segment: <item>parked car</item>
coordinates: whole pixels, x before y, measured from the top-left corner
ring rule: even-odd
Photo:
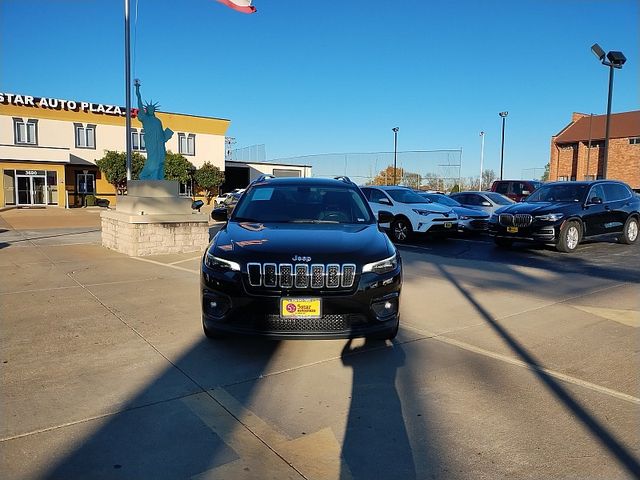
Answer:
[[[214,199],[214,208],[215,208],[221,205],[227,199],[234,194],[240,194],[244,192],[246,190],[243,188],[236,188],[230,192],[222,193],[216,197]]]
[[[400,256],[394,245],[378,226],[378,222],[390,222],[393,214],[382,211],[375,217],[359,187],[344,176],[338,179],[300,178],[261,178],[250,185],[229,217],[227,223],[217,234],[203,256],[201,267],[201,293],[202,319],[205,336],[212,338],[229,333],[262,335],[286,338],[350,338],[362,336],[389,339],[395,337],[399,323],[399,305],[402,282],[402,264]],[[226,215],[215,218],[225,221]]]
[[[213,199],[213,203],[215,209],[216,208],[221,204],[231,195],[231,191],[226,193],[222,193]]]
[[[459,202],[447,195],[440,193],[420,192],[416,192],[428,201],[451,207],[458,217],[458,232],[463,233],[469,233],[486,231],[488,228],[488,222],[490,214],[462,206]]]
[[[521,201],[542,185],[542,181],[532,180],[495,180],[491,187],[491,191],[501,194],[517,202]]]
[[[211,215],[212,218],[218,217],[222,215],[230,215],[233,210],[237,204],[239,200],[243,193],[232,193],[230,192],[220,204],[212,210]]]
[[[560,252],[573,252],[584,238],[605,235],[617,234],[621,243],[632,244],[637,241],[640,212],[640,197],[634,194],[628,185],[621,182],[608,180],[587,182],[557,182],[545,184],[528,197],[525,202],[512,205],[507,207],[491,217],[489,227],[490,234],[494,236],[496,244],[500,246],[510,246],[516,241],[529,241],[554,244]]]
[[[381,211],[390,211],[394,216],[390,223],[381,225],[381,227],[388,230],[393,240],[397,242],[404,242],[414,233],[427,233],[450,234],[457,231],[458,218],[451,207],[429,202],[409,188],[396,186],[368,186],[361,189],[375,214]]]
[[[497,210],[503,207],[515,203],[514,201],[500,194],[493,192],[487,192],[469,191],[450,194],[450,197],[457,201],[462,205],[469,208],[483,211],[489,214],[493,214]]]

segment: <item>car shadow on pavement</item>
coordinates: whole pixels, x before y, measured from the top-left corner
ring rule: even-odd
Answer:
[[[476,310],[493,330],[509,347],[520,360],[524,361],[540,381],[556,398],[609,452],[628,472],[636,478],[640,478],[640,464],[638,459],[633,456],[631,452],[620,443],[611,432],[595,418],[558,382],[546,372],[540,362],[501,325],[445,267],[438,264],[438,268],[442,274],[464,297]]]

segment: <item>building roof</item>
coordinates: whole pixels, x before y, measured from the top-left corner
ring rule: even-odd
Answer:
[[[581,141],[587,141],[591,138],[592,141],[603,140],[605,136],[606,115],[585,115],[569,125],[556,136],[555,143],[571,143]],[[611,115],[610,138],[619,138],[640,137],[640,110],[613,114]]]

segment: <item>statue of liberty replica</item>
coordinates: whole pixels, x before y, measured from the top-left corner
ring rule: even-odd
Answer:
[[[135,91],[138,102],[138,109],[137,118],[142,123],[144,130],[147,159],[138,179],[143,180],[164,180],[165,162],[166,149],[164,144],[173,136],[173,131],[168,128],[163,129],[161,120],[155,116],[155,112],[159,106],[159,104],[151,102],[143,104],[141,95],[139,90],[140,86],[140,80],[134,79]]]

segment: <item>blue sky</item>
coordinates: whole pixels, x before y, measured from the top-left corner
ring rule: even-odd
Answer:
[[[322,1],[254,0],[259,13],[243,15],[211,0],[139,0],[137,28],[133,29],[136,0],[132,0],[132,42],[136,36],[134,72],[142,81],[143,96],[161,102],[162,110],[231,119],[229,134],[237,138],[237,146],[266,144],[267,159],[332,152],[372,152],[393,150],[393,127],[399,125],[398,150],[464,149],[463,175],[475,175],[479,168],[481,130],[486,131],[485,166],[499,171],[501,121],[498,112],[508,110],[505,155],[505,177],[520,177],[523,169],[543,166],[548,162],[550,138],[568,122],[573,111],[605,113],[608,72],[589,50],[596,41],[606,50],[622,50],[628,59],[622,71],[616,71],[613,112],[639,109],[638,0],[418,0]],[[0,0],[0,91],[124,105],[123,0]]]

